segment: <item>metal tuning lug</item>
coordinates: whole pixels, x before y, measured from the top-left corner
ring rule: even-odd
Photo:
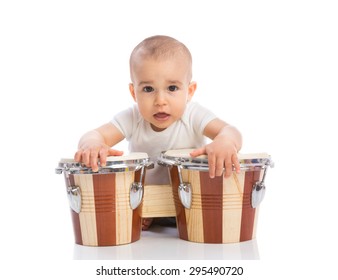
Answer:
[[[268,165],[263,166],[264,170],[263,176],[261,181],[257,181],[253,186],[251,196],[251,204],[252,208],[256,208],[259,206],[263,199],[265,195],[266,188],[265,183],[264,183],[268,167]]]
[[[182,173],[181,171],[182,167],[181,165],[177,165],[178,173],[180,183],[178,187],[178,194],[181,202],[185,208],[189,209],[191,208],[192,198],[192,189],[190,183],[183,182]]]
[[[139,182],[134,182],[131,184],[130,191],[130,206],[132,210],[136,209],[140,204],[142,202],[144,190],[143,189],[143,183],[142,185],[144,174],[144,170],[145,166],[142,166],[141,169],[141,173]]]
[[[76,213],[80,213],[81,209],[82,200],[81,197],[81,191],[79,187],[77,186],[68,186],[67,189],[67,194],[70,206]]]

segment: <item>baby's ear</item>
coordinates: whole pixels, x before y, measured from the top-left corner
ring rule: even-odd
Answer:
[[[190,101],[193,96],[195,92],[197,87],[197,83],[195,82],[190,82],[188,89],[188,101]]]
[[[136,96],[133,84],[131,82],[129,85],[129,90],[131,95],[135,102],[136,102]]]

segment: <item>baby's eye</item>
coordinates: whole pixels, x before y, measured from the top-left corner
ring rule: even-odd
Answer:
[[[148,92],[149,93],[154,91],[154,88],[150,86],[145,86],[143,89],[144,92]]]
[[[174,85],[172,85],[168,87],[168,90],[172,92],[175,91],[179,90],[178,89],[178,87]]]

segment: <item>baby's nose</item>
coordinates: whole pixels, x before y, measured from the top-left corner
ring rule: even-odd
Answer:
[[[155,96],[155,104],[158,105],[165,105],[167,103],[166,96],[165,92],[163,91],[158,91]]]

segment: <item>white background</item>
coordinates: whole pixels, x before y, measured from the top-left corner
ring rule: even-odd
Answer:
[[[2,1],[0,5],[0,95],[1,148],[0,241],[1,273],[7,274],[7,279],[45,274],[50,279],[70,275],[90,278],[103,261],[73,262],[71,222],[62,178],[53,173],[60,157],[72,157],[76,150],[78,140],[83,133],[110,120],[114,114],[133,103],[128,91],[129,76],[128,59],[133,47],[146,37],[161,34],[172,36],[185,43],[192,52],[194,64],[193,79],[199,84],[194,100],[214,110],[222,119],[240,128],[244,138],[243,153],[267,151],[275,161],[275,168],[268,171],[267,183],[268,189],[260,213],[257,242],[259,249],[260,261],[232,262],[231,265],[244,265],[251,280],[267,274],[277,280],[289,276],[333,276],[338,274],[336,269],[337,235],[337,127],[337,103],[334,99],[338,92],[337,80],[338,74],[338,10],[333,1],[151,1],[69,1]],[[175,265],[194,265],[198,263],[177,261]],[[216,265],[211,262],[201,262],[208,265]],[[132,267],[135,263],[125,262]],[[127,149],[123,143],[120,149]]]

